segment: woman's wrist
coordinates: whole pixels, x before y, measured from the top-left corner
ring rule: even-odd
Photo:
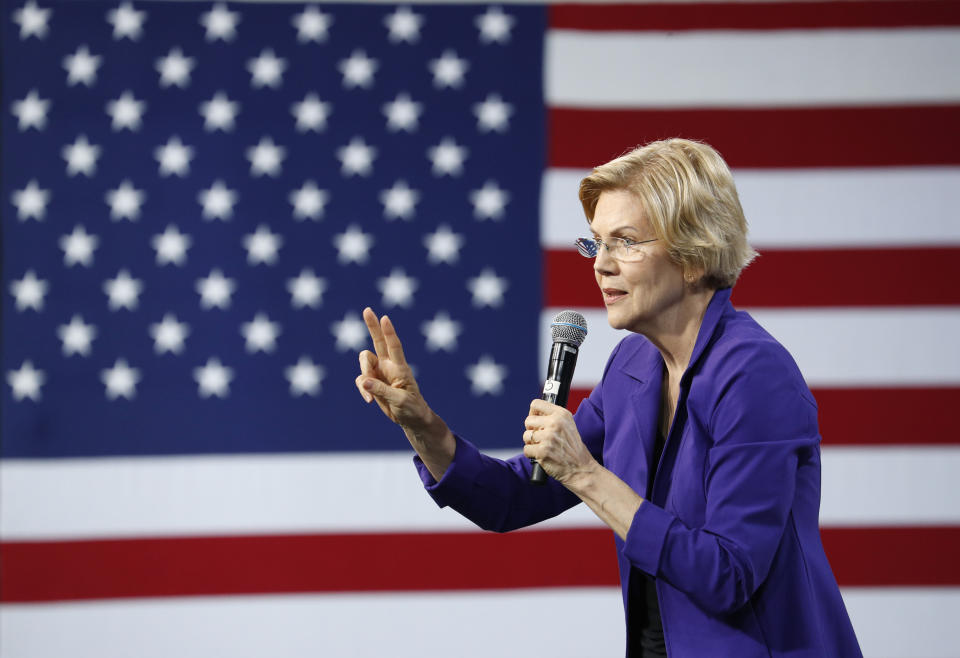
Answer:
[[[593,510],[595,514],[617,534],[621,539],[625,539],[637,510],[645,500],[613,473],[596,462],[577,474],[564,484]]]
[[[579,497],[583,498],[588,495],[590,491],[595,489],[604,469],[599,463],[591,459],[590,461],[579,468],[574,472],[563,482],[564,486]]]
[[[445,421],[431,410],[429,418],[415,428],[407,426],[403,427],[408,440],[435,480],[439,481],[453,460],[456,450],[456,440]]]

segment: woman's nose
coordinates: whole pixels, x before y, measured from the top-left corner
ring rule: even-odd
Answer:
[[[612,258],[605,244],[601,244],[598,249],[596,257],[594,259],[594,270],[598,273],[608,274],[614,272],[616,269],[616,260]]]

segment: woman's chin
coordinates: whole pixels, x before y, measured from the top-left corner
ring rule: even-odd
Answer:
[[[607,308],[608,324],[614,329],[619,330],[627,328],[628,324],[626,317],[616,309],[609,307]]]

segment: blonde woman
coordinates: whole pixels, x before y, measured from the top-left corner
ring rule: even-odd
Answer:
[[[575,413],[535,399],[525,422],[523,454],[504,462],[481,454],[468,440],[453,433],[421,396],[392,323],[367,309],[363,313],[377,353],[361,352],[357,385],[366,402],[376,401],[389,418],[400,425],[417,453],[421,476],[430,495],[488,530],[504,531],[529,526],[583,501],[614,531],[626,616],[628,657],[846,658],[862,656],[819,536],[820,453],[816,403],[790,354],[746,313],[736,311],[730,301],[731,287],[755,254],[747,242],[747,227],[730,170],[717,152],[703,143],[674,139],[648,144],[595,169],[579,186],[590,235],[576,241],[581,254],[594,260],[594,274],[612,327],[632,332],[611,353],[601,381]],[[530,458],[536,459],[552,478],[545,488],[529,485]]]

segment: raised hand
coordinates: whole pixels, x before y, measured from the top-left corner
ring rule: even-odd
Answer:
[[[369,307],[363,310],[363,317],[373,342],[375,353],[365,349],[359,356],[361,374],[354,380],[363,399],[369,403],[375,401],[388,418],[402,427],[408,439],[434,477],[439,481],[453,457],[456,444],[454,437],[441,418],[432,411],[421,394],[411,369],[405,358],[401,341],[391,321],[386,315],[379,319]]]

